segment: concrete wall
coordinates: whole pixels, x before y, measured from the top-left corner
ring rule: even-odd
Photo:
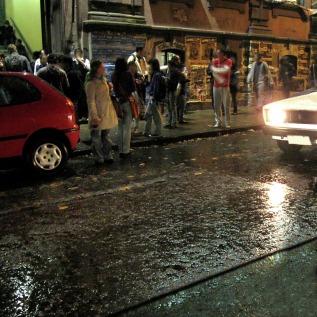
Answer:
[[[30,47],[32,51],[40,50],[42,47],[42,34],[41,21],[40,0],[5,0],[5,16],[10,22],[12,25],[10,18],[12,18],[21,32]],[[20,34],[16,31],[16,37],[21,38]]]

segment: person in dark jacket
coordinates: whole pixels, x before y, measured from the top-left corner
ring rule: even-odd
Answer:
[[[135,81],[132,74],[128,69],[127,61],[123,58],[118,58],[115,63],[115,70],[112,75],[112,79],[113,87],[115,94],[121,105],[123,113],[123,118],[119,118],[118,133],[118,143],[120,158],[125,158],[129,157],[130,153],[131,132],[132,122],[132,111],[131,106],[129,102],[129,98],[136,90]]]
[[[149,74],[151,79],[149,89],[150,99],[146,111],[145,119],[146,117],[146,123],[144,135],[148,137],[162,137],[162,121],[161,114],[159,109],[160,93],[162,89],[162,85],[166,83],[165,82],[160,71],[160,65],[158,59],[152,59],[148,62],[149,68]],[[152,120],[154,121],[155,127],[155,133],[151,135]]]
[[[66,96],[73,102],[75,108],[76,122],[79,123],[78,111],[77,107],[78,105],[78,101],[82,94],[83,84],[80,72],[73,67],[73,61],[71,57],[67,55],[65,55],[61,57],[61,59],[60,64],[63,70],[66,72],[69,84],[69,88],[65,91]]]
[[[284,98],[286,99],[290,97],[290,92],[292,89],[293,76],[295,75],[295,70],[294,66],[290,63],[288,58],[287,57],[283,57],[280,61],[280,65],[278,77],[278,80],[281,86],[281,90]]]
[[[14,44],[15,42],[15,35],[13,27],[11,26],[9,21],[7,20],[5,20],[3,26],[0,27],[1,42],[3,46],[7,47],[10,44]]]
[[[176,128],[177,114],[177,108],[176,101],[177,95],[176,95],[178,83],[179,83],[180,73],[178,66],[178,64],[174,62],[176,61],[171,60],[169,61],[168,62],[168,75],[167,80],[168,104],[168,123],[163,127],[170,129]]]
[[[6,71],[18,72],[22,72],[25,71],[31,73],[31,69],[30,64],[27,58],[24,56],[18,54],[16,46],[14,44],[10,44],[8,47],[9,56],[6,57],[4,61],[4,66]]]
[[[21,55],[26,57],[27,58],[28,58],[26,49],[24,45],[22,44],[22,40],[20,39],[16,39],[15,44],[17,48],[17,52]]]
[[[44,80],[62,92],[65,93],[67,92],[69,88],[69,84],[66,72],[57,66],[58,62],[58,58],[56,54],[49,54],[47,60],[48,65],[45,67],[40,69],[37,74],[38,77]]]

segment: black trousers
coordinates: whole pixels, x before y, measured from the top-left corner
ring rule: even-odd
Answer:
[[[232,101],[233,111],[234,112],[236,113],[237,111],[237,93],[238,91],[237,86],[234,85],[230,85],[230,92]]]

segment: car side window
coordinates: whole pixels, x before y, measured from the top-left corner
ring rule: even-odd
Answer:
[[[40,92],[30,83],[25,79],[15,76],[0,76],[0,106],[16,105],[21,104],[29,103],[37,101],[41,98]]]

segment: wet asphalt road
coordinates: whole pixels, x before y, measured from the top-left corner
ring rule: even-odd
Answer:
[[[317,151],[311,148],[304,149],[300,155],[288,157],[281,153],[274,141],[259,132],[249,132],[205,140],[198,140],[160,147],[140,148],[134,150],[131,160],[116,163],[112,168],[95,166],[91,157],[78,157],[70,160],[67,170],[56,179],[44,181],[31,177],[23,170],[0,171],[0,316],[106,316],[207,277],[316,236],[316,203]],[[234,311],[225,316],[238,316]],[[148,311],[138,316],[149,316]],[[250,316],[242,311],[239,316]]]

